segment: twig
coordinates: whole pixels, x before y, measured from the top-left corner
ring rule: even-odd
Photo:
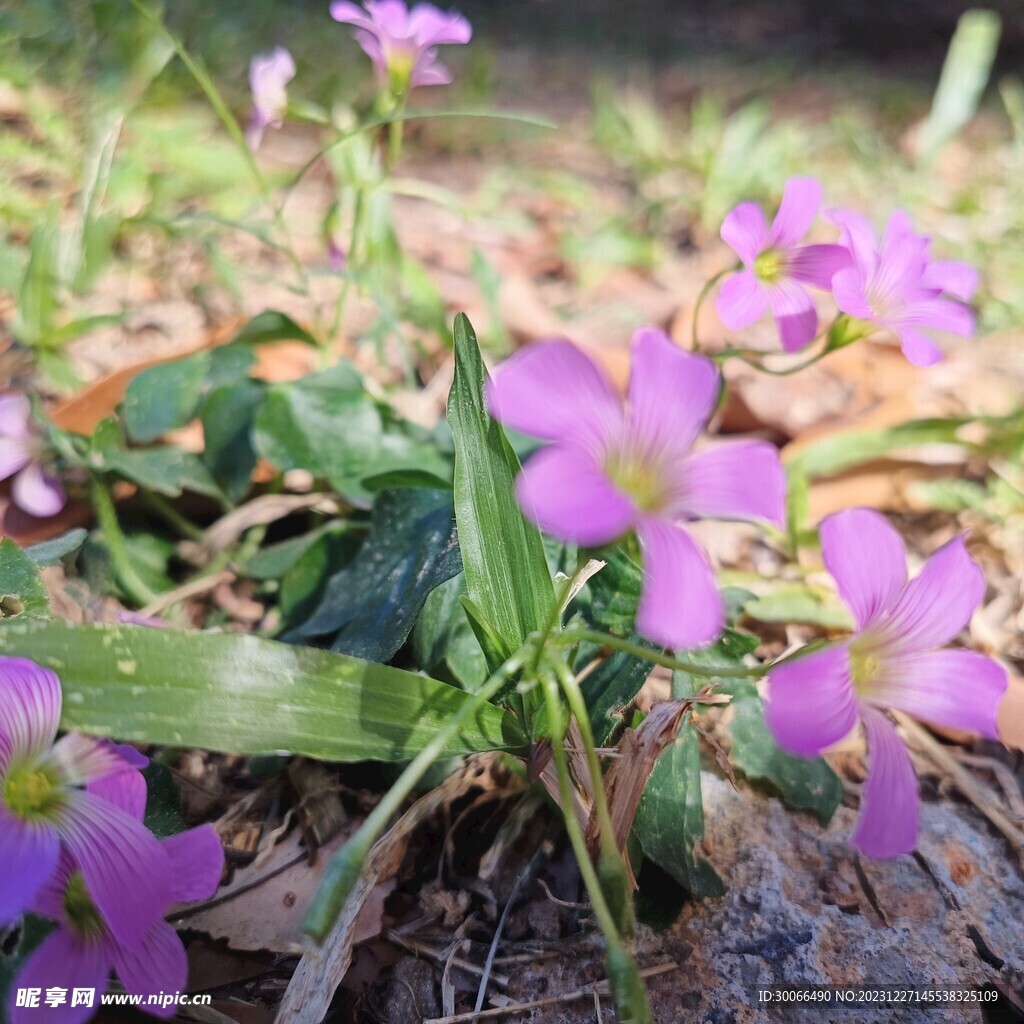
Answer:
[[[223,570],[212,575],[199,577],[185,583],[156,597],[141,609],[140,614],[151,616],[158,615],[167,609],[189,598],[199,596],[215,589],[222,584],[230,582],[235,579],[235,574],[228,570]]]
[[[439,963],[446,961],[446,951],[429,946],[417,940],[403,936],[399,933],[391,929],[387,929],[382,932],[382,938],[401,946],[415,955],[425,956]],[[451,962],[460,969],[477,976],[481,976],[485,970],[470,961],[455,957]],[[497,985],[504,988],[510,983],[507,975],[492,974],[493,979]]]
[[[897,722],[912,741],[930,757],[935,764],[945,771],[960,790],[1004,837],[1013,845],[1019,857],[1024,860],[1024,833],[1012,823],[999,807],[988,789],[972,777],[953,755],[913,719],[901,712],[894,712]]]
[[[491,1008],[480,1012],[467,1012],[441,1018],[425,1019],[421,1024],[462,1024],[476,1020],[491,1019],[511,1014],[591,997],[595,994],[599,996],[610,996],[610,988],[606,979],[596,983],[563,994],[532,1001]],[[638,969],[638,975],[642,980],[678,969],[678,964],[674,961],[669,961],[646,968]]]
[[[993,757],[958,752],[955,756],[963,764],[988,770],[994,775],[1002,790],[1013,815],[1024,822],[1024,798],[1012,772],[1007,765]]]

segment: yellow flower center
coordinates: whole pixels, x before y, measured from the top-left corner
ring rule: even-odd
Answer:
[[[882,661],[878,654],[870,650],[859,651],[855,648],[850,649],[850,671],[852,684],[858,696],[865,697],[879,681],[882,668]]]
[[[63,803],[63,789],[58,775],[52,768],[35,765],[16,766],[8,772],[3,789],[3,802],[14,815],[25,820],[38,820],[47,818]]]
[[[631,497],[637,508],[643,511],[657,511],[663,508],[667,497],[664,473],[660,467],[630,452],[613,452],[608,455],[604,465],[605,472],[617,489]]]
[[[764,251],[757,256],[754,263],[754,273],[762,281],[769,283],[774,283],[780,279],[785,268],[784,256],[780,251],[770,249]]]
[[[86,938],[100,934],[103,929],[103,920],[88,891],[82,873],[78,871],[70,876],[62,901],[62,905],[69,922],[79,936]]]

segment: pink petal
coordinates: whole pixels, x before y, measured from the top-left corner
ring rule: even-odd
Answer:
[[[556,340],[536,343],[523,348],[497,368],[486,389],[488,404],[492,415],[504,425],[534,437],[554,441],[570,440],[600,447],[607,435],[623,421],[621,401],[606,376],[587,355],[567,341]]]
[[[24,441],[28,440],[32,437],[31,420],[31,405],[28,399],[23,393],[12,392],[0,395],[0,438]]]
[[[395,39],[405,39],[411,35],[408,12],[404,0],[367,0],[365,6],[370,13],[375,27],[381,32]]]
[[[768,676],[768,689],[765,704],[765,721],[780,746],[792,754],[803,757],[814,757],[849,734],[857,722],[857,706],[849,673],[848,654],[845,645],[837,645],[802,656],[788,659],[772,668]]]
[[[115,938],[128,946],[137,947],[153,924],[171,903],[170,859],[153,835],[139,822],[118,808],[86,792],[74,790],[68,794],[57,821],[61,837],[82,871],[88,891]]]
[[[86,791],[103,800],[114,805],[137,820],[143,820],[148,796],[146,780],[140,772],[131,768],[126,769],[89,782],[86,786]]]
[[[681,492],[679,513],[700,517],[764,520],[780,527],[784,526],[786,481],[777,450],[774,445],[761,441],[726,442],[691,456],[686,461],[684,477],[685,485]]]
[[[766,247],[767,227],[763,211],[756,203],[747,202],[739,205],[726,216],[721,229],[721,238],[740,258],[745,265],[750,267],[760,252]]]
[[[11,815],[0,799],[0,922],[0,926],[10,924],[28,908],[40,889],[56,869],[60,848],[58,832],[49,822],[25,820]]]
[[[128,993],[145,997],[180,992],[186,988],[188,977],[188,968],[186,955],[182,942],[175,931],[166,921],[156,921],[137,948],[133,950],[112,942],[109,947],[114,970]],[[165,1007],[146,1005],[146,1012],[167,1019],[176,1016],[177,1008],[172,1005]]]
[[[59,479],[54,475],[46,472],[38,461],[30,461],[14,480],[11,493],[13,502],[24,511],[33,516],[44,518],[56,515],[66,505],[66,496]]]
[[[353,24],[368,29],[372,29],[376,27],[368,16],[366,10],[357,5],[346,0],[336,0],[329,6],[330,16],[336,21]]]
[[[453,76],[449,68],[438,60],[432,53],[427,52],[420,57],[410,77],[410,86],[414,87],[450,84],[453,80]]]
[[[8,997],[8,1011],[11,1024],[83,1024],[95,1015],[102,995],[107,991],[111,966],[109,951],[102,941],[82,942],[66,928],[61,928],[49,936],[30,957],[10,989]],[[43,990],[39,1007],[15,1007],[16,988],[35,988]],[[79,1005],[72,1008],[72,991],[76,988],[95,990],[93,1006]],[[66,989],[67,1002],[54,1007],[45,1005],[45,995],[48,988]]]
[[[591,456],[585,451],[552,446],[532,455],[516,483],[517,498],[525,516],[543,530],[564,541],[587,547],[603,545],[619,538],[630,528],[634,515],[633,503],[614,487]]]
[[[832,286],[832,279],[837,272],[851,266],[852,259],[848,250],[842,246],[826,244],[816,244],[797,248],[789,254],[786,263],[787,276],[795,280],[829,291]]]
[[[420,3],[413,7],[409,16],[409,28],[418,45],[424,46],[432,46],[444,44],[466,44],[472,39],[472,29],[467,19],[460,15],[446,13],[429,3]]]
[[[722,286],[715,302],[716,311],[723,325],[730,330],[740,330],[755,322],[767,312],[768,306],[767,290],[751,270],[743,270],[727,279]]]
[[[873,274],[878,263],[878,239],[870,222],[861,215],[852,211],[834,209],[826,212],[826,218],[840,228],[840,244],[847,248],[850,252],[856,267],[861,273],[861,277],[869,277]]]
[[[881,677],[871,691],[870,700],[881,706],[899,709],[934,725],[968,730],[998,741],[996,718],[999,705],[1008,684],[1007,673],[997,662],[974,651],[955,649],[911,654],[884,660]]]
[[[850,842],[872,858],[891,858],[912,852],[917,842],[919,809],[917,780],[910,757],[891,722],[880,712],[868,707],[862,709],[862,719],[867,733],[869,763],[868,776],[862,792],[860,814]]]
[[[58,843],[59,851],[56,867],[26,906],[27,911],[45,916],[62,925],[67,922],[64,906],[64,901],[71,876],[77,869],[70,855],[65,849],[59,847],[59,836],[55,828],[53,831]]]
[[[715,577],[706,555],[682,528],[666,520],[647,516],[640,521],[638,531],[643,559],[644,583],[636,618],[636,630],[646,638],[667,648],[679,650],[699,647],[709,643],[721,633],[725,625],[724,607]]]
[[[964,262],[956,261],[929,261],[921,282],[924,287],[939,289],[948,295],[965,302],[970,301],[979,285],[979,274],[976,268]]]
[[[970,557],[962,537],[956,537],[933,554],[917,577],[909,582],[881,628],[894,653],[903,654],[929,650],[949,642],[961,632],[984,597],[986,585],[982,571]]]
[[[908,327],[898,327],[896,332],[901,344],[902,352],[910,363],[919,367],[927,367],[942,361],[943,357],[942,351],[934,342],[921,332]]]
[[[905,325],[931,328],[964,337],[971,337],[974,332],[974,316],[970,309],[956,301],[938,298],[909,304],[899,311],[896,325],[899,329]]]
[[[171,864],[171,897],[176,902],[188,902],[207,898],[215,892],[220,882],[224,861],[224,853],[220,838],[212,826],[207,824],[178,834],[163,840],[161,845]]]
[[[0,656],[0,774],[6,771],[12,760],[24,762],[37,760],[52,744],[58,729],[62,704],[62,696],[58,677],[52,672],[27,659]]]
[[[798,351],[805,347],[816,335],[818,323],[817,313],[809,295],[803,286],[795,282],[781,281],[771,286],[768,295],[770,306],[778,328],[783,349],[790,353]]]
[[[901,537],[882,515],[870,509],[850,509],[827,517],[820,523],[819,532],[825,565],[837,583],[840,595],[853,614],[858,629],[864,629],[879,615],[894,605],[907,581],[905,548]]]
[[[653,327],[642,327],[634,333],[632,341],[632,368],[628,391],[630,427],[633,435],[647,452],[659,452],[670,457],[688,452],[695,438],[711,416],[719,393],[720,377],[711,360],[686,352],[671,342],[663,332]]]
[[[83,785],[88,782],[125,771],[129,767],[119,754],[114,744],[106,740],[90,737],[74,731],[62,737],[54,747],[47,759],[58,767],[63,779],[71,785]]]
[[[837,272],[832,281],[832,293],[837,306],[843,313],[864,320],[872,320],[875,314],[866,297],[866,282],[862,271],[858,268],[850,267]]]
[[[0,480],[4,480],[21,470],[32,461],[32,449],[29,442],[7,437],[0,434]]]
[[[789,249],[798,243],[808,231],[817,213],[822,197],[822,187],[816,179],[805,177],[790,178],[786,183],[781,204],[768,236],[766,248],[774,248]]]

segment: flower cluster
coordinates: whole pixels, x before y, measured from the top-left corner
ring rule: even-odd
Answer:
[[[472,31],[469,22],[461,15],[445,13],[430,3],[417,3],[410,10],[402,0],[366,0],[364,8],[346,0],[335,0],[330,7],[331,16],[337,21],[354,25],[356,40],[373,62],[380,83],[397,96],[404,96],[412,87],[449,84],[452,80],[450,70],[437,59],[437,47],[446,44],[464,44],[470,42]]]
[[[910,758],[884,709],[897,709],[934,724],[973,731],[997,740],[996,714],[1008,681],[1005,670],[993,660],[966,649],[938,649],[957,637],[984,596],[985,584],[981,569],[972,561],[960,536],[934,553],[917,576],[908,583],[902,539],[881,515],[868,509],[850,509],[824,519],[819,530],[825,563],[853,617],[857,631],[847,640],[776,665],[769,674],[766,721],[781,746],[799,756],[814,757],[849,734],[860,720],[866,730],[870,760],[859,820],[851,842],[868,855],[881,858],[912,852],[916,844],[918,821],[917,784]]]
[[[818,335],[818,315],[806,286],[832,291],[837,306],[847,319],[843,334],[848,341],[883,329],[896,335],[909,362],[923,367],[941,360],[941,352],[926,332],[938,331],[969,338],[974,332],[974,318],[967,304],[978,286],[976,270],[963,262],[932,260],[929,239],[915,233],[903,211],[894,212],[880,240],[864,217],[848,211],[832,210],[827,216],[840,230],[839,244],[799,245],[817,215],[822,192],[819,182],[808,178],[792,178],[786,183],[781,206],[770,229],[759,205],[744,202],[726,217],[721,230],[722,238],[738,255],[745,269],[725,280],[715,306],[724,326],[734,331],[750,325],[771,309],[777,324],[783,349],[788,352],[800,351]]]
[[[252,58],[249,70],[249,80],[253,98],[253,109],[246,133],[246,140],[251,149],[255,150],[259,147],[266,127],[281,127],[288,104],[286,86],[295,76],[296,70],[293,58],[285,48],[277,47],[272,52]]]
[[[48,448],[38,428],[33,421],[30,402],[24,394],[14,392],[0,395],[0,481],[13,477],[11,496],[15,505],[32,516],[45,517],[56,515],[65,506],[66,498],[60,479],[49,470],[47,462]]]
[[[71,732],[56,740],[62,703],[57,675],[26,659],[4,657],[0,659],[0,897],[0,924],[7,924],[29,910],[51,917],[59,926],[29,959],[18,982],[23,987],[90,987],[103,991],[112,967],[129,992],[143,995],[182,989],[185,981],[184,949],[163,916],[173,902],[209,895],[218,883],[224,856],[219,841],[209,825],[160,842],[141,824],[146,802],[146,783],[139,770],[147,760],[132,749]],[[90,1007],[60,1007],[57,1020],[73,1024],[90,1016]],[[39,1019],[44,1010],[8,1006],[12,1024]],[[170,1016],[174,1010],[150,1008],[153,1013]]]
[[[632,370],[626,407],[601,369],[570,342],[555,340],[524,348],[498,369],[487,390],[491,413],[505,425],[548,442],[549,446],[531,457],[517,483],[519,503],[528,519],[560,539],[588,547],[609,544],[635,529],[644,561],[644,587],[637,613],[637,630],[646,637],[669,648],[692,648],[711,642],[724,629],[724,606],[706,555],[680,523],[702,517],[763,520],[780,526],[784,518],[785,479],[775,446],[763,441],[728,442],[694,452],[694,443],[713,412],[720,389],[720,378],[711,360],[684,352],[657,328],[644,327],[634,334]]]

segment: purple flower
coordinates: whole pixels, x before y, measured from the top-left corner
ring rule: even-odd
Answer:
[[[173,927],[161,918],[154,919],[136,947],[128,947],[114,936],[92,898],[84,876],[66,850],[53,877],[38,894],[31,909],[55,920],[59,926],[28,959],[15,982],[9,997],[8,1013],[11,1024],[81,1024],[93,1014],[94,1007],[65,1005],[27,1008],[13,1005],[15,988],[64,989],[86,988],[105,993],[111,972],[116,972],[128,994],[144,997],[181,992],[187,985],[186,951]],[[218,886],[224,858],[221,843],[212,826],[206,825],[164,840],[158,844],[169,865],[170,880],[164,912],[172,902],[186,902],[208,897]],[[176,1006],[141,1005],[141,1010],[168,1019],[177,1013]],[[139,819],[141,808],[122,802],[121,809]]]
[[[47,517],[55,515],[64,507],[66,500],[65,493],[58,478],[46,469],[46,445],[32,419],[30,403],[25,395],[20,393],[0,394],[0,481],[15,475],[11,491],[12,501],[20,508],[32,516]]]
[[[295,77],[296,69],[292,56],[285,48],[277,47],[270,53],[254,57],[250,64],[249,78],[253,99],[253,109],[245,137],[251,150],[256,150],[261,143],[264,130],[268,127],[280,127],[287,108],[286,85]]]
[[[93,899],[117,939],[130,947],[139,944],[169,902],[171,864],[154,837],[121,805],[144,803],[145,785],[126,748],[71,732],[55,742],[63,702],[57,675],[26,659],[0,657],[0,866],[0,924],[17,918],[56,871],[62,847],[77,861]]]
[[[986,592],[982,571],[970,558],[961,536],[934,552],[917,577],[908,583],[902,539],[881,515],[868,509],[852,509],[823,519],[820,532],[825,563],[853,616],[857,631],[846,641],[778,665],[769,672],[766,720],[780,745],[797,756],[812,757],[845,737],[860,719],[866,731],[870,763],[853,844],[871,857],[894,857],[914,850],[918,827],[917,783],[911,760],[884,708],[897,709],[934,724],[970,730],[997,740],[996,713],[1008,680],[1005,671],[993,660],[966,649],[938,650],[961,631]]]
[[[729,443],[695,453],[691,446],[713,411],[719,391],[719,375],[710,360],[681,351],[657,328],[643,327],[633,337],[633,367],[626,408],[603,372],[582,352],[566,341],[549,341],[524,348],[499,368],[488,386],[488,401],[494,417],[508,426],[552,443],[530,459],[516,485],[519,502],[529,520],[564,541],[588,547],[607,544],[636,529],[644,561],[645,579],[636,619],[639,633],[669,648],[689,648],[711,642],[724,628],[724,609],[707,556],[678,522],[707,516],[783,522],[785,480],[775,447],[761,440]]]
[[[841,241],[853,257],[851,264],[837,273],[833,280],[834,298],[841,311],[869,325],[889,330],[898,336],[906,358],[916,366],[929,366],[941,360],[941,351],[923,331],[936,330],[970,338],[974,331],[974,317],[966,304],[973,295],[978,283],[977,271],[968,264],[955,261],[932,261],[929,255],[930,238],[915,234],[904,211],[894,211],[880,242],[866,218],[850,211],[834,211],[828,216],[841,230]]]
[[[411,87],[449,84],[452,79],[449,69],[437,60],[437,46],[444,44],[466,44],[473,34],[469,22],[461,15],[445,13],[430,3],[417,3],[409,10],[403,0],[366,0],[365,9],[345,0],[335,0],[330,7],[330,14],[336,21],[353,24],[357,29],[355,36],[359,44],[373,61],[379,80],[397,95],[404,95]]]
[[[829,290],[834,273],[849,264],[850,255],[841,245],[798,245],[814,220],[821,202],[822,190],[819,182],[811,178],[791,178],[786,183],[781,205],[771,227],[767,227],[763,211],[754,203],[743,203],[726,216],[720,236],[739,256],[745,269],[725,281],[716,302],[716,309],[723,324],[730,330],[740,330],[755,322],[770,308],[775,318],[783,348],[788,352],[800,351],[817,335],[818,316],[805,284]]]

